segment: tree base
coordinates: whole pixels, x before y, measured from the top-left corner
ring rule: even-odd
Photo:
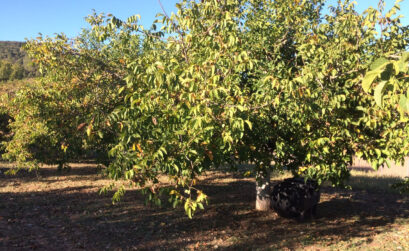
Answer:
[[[270,198],[266,199],[256,199],[256,205],[255,209],[258,211],[267,211],[271,210],[271,202]]]
[[[269,171],[263,171],[265,172],[260,172],[257,174],[256,181],[256,202],[255,209],[258,211],[268,211],[271,209],[270,182],[270,175]]]

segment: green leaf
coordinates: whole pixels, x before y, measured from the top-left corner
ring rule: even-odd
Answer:
[[[370,66],[370,70],[372,71],[377,69],[379,68],[383,68],[381,67],[390,61],[387,58],[383,57],[380,58],[376,59]]]
[[[396,64],[396,66],[395,67],[399,69],[399,72],[406,73],[408,69],[409,65],[408,67],[409,56],[409,52],[404,52],[399,60],[400,61],[395,62]]]
[[[393,75],[395,71],[394,72],[394,67],[393,63],[389,63],[384,65],[386,66],[384,67],[382,72],[381,73],[381,79],[386,81],[390,80],[390,79]]]
[[[103,139],[104,135],[102,131],[99,131],[97,132],[99,137],[102,139]]]
[[[365,92],[369,92],[371,86],[373,82],[378,76],[380,72],[378,71],[371,71],[367,73],[362,81],[362,87]]]
[[[187,214],[190,220],[191,218],[192,220],[192,208],[189,207],[187,210]]]
[[[408,62],[409,60],[409,52],[404,52],[406,53],[403,53],[399,61],[400,62]]]
[[[383,81],[379,83],[375,88],[374,96],[376,104],[381,107],[383,106],[382,101],[383,95],[387,81]]]
[[[409,101],[405,95],[402,94],[400,95],[399,106],[402,112],[407,112],[405,113],[409,112]]]

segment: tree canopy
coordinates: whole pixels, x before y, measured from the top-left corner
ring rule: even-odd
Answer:
[[[150,31],[138,25],[139,16],[133,16],[123,21],[110,15],[96,14],[89,16],[88,20],[92,27],[77,38],[72,40],[60,35],[55,38],[41,38],[28,42],[26,46],[29,55],[34,58],[44,76],[35,87],[23,89],[10,100],[7,106],[15,121],[10,125],[15,134],[13,139],[5,144],[7,152],[4,157],[19,162],[21,166],[30,163],[35,166],[40,162],[63,164],[80,156],[81,152],[90,149],[100,152],[108,174],[113,179],[125,178],[143,189],[151,200],[160,204],[162,191],[166,193],[174,206],[183,203],[189,217],[206,202],[205,192],[196,188],[197,177],[210,168],[228,165],[233,167],[240,163],[254,163],[258,182],[268,178],[269,170],[290,170],[296,175],[342,186],[349,173],[348,168],[354,155],[365,158],[376,168],[391,161],[401,161],[408,153],[408,141],[407,110],[402,110],[406,103],[396,100],[396,96],[407,98],[408,57],[405,53],[409,40],[408,27],[401,25],[398,14],[399,2],[387,13],[371,8],[362,14],[356,12],[353,3],[347,0],[329,8],[328,14],[323,14],[325,0],[224,0],[183,1],[177,5],[177,14],[159,14]],[[170,185],[165,188],[159,185],[162,176],[167,177]],[[113,198],[117,201],[124,192],[125,187],[120,187]],[[384,62],[395,57],[400,59],[396,62]],[[398,77],[390,77],[393,70]]]

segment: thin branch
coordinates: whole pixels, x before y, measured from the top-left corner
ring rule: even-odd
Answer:
[[[165,9],[162,3],[161,4],[161,0],[157,0],[162,10],[164,15],[170,20],[177,33],[181,36],[181,43],[183,48],[183,52],[185,59],[185,60],[188,64],[189,62],[187,55],[187,48],[184,42],[184,36],[180,29],[179,28],[174,21],[170,18]]]

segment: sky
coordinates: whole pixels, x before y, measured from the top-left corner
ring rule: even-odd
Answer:
[[[121,19],[125,19],[131,15],[140,14],[142,18],[141,23],[145,28],[149,28],[155,18],[156,13],[163,12],[157,0],[0,0],[0,41],[23,41],[27,38],[36,38],[40,32],[44,35],[53,36],[57,33],[64,33],[69,37],[73,37],[79,34],[82,28],[88,27],[85,17],[92,13],[93,8],[98,13],[102,12],[106,13],[110,13]],[[378,0],[356,0],[357,4],[357,9],[360,13],[370,6],[376,7]],[[408,16],[402,19],[403,24],[409,24],[409,4],[409,0],[406,0],[401,3],[401,14]],[[176,11],[175,4],[180,0],[161,0],[165,10],[169,13]],[[387,5],[387,9],[393,6],[394,0],[385,0]],[[330,3],[336,3],[336,0],[329,0]]]

